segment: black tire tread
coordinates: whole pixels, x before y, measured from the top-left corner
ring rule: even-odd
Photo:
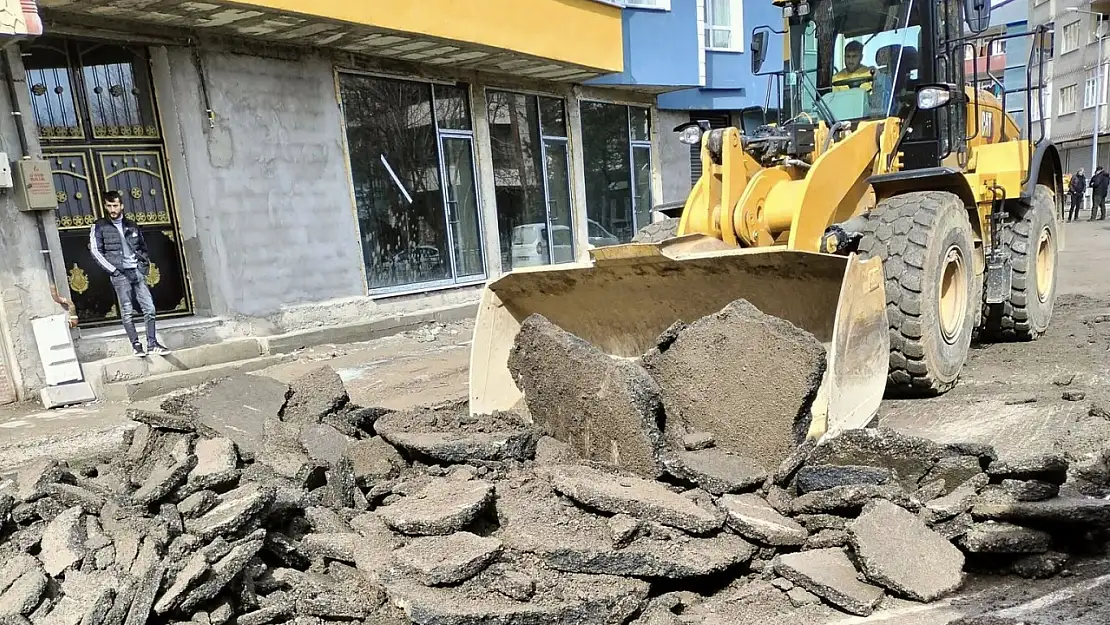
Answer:
[[[983,334],[985,339],[998,342],[1031,341],[1041,336],[1044,332],[1033,327],[1029,321],[1028,302],[1030,288],[1035,288],[1035,276],[1029,276],[1027,272],[1029,265],[1029,254],[1037,252],[1031,248],[1035,243],[1031,240],[1034,235],[1032,219],[1036,213],[1036,209],[1028,211],[1019,219],[1003,227],[1000,233],[1000,244],[1011,253],[1012,271],[1011,294],[1007,301],[1000,304],[984,305],[984,327]],[[1052,214],[1056,215],[1051,193],[1046,187],[1038,186],[1035,192],[1039,195],[1048,194],[1049,198],[1040,200],[1052,203]],[[1039,201],[1035,195],[1034,203]]]
[[[953,194],[941,191],[924,191],[904,194],[885,199],[867,215],[865,229],[857,250],[864,257],[878,257],[883,260],[890,339],[890,366],[888,376],[888,389],[902,395],[921,396],[939,395],[951,389],[957,382],[940,382],[930,373],[922,340],[922,307],[921,300],[930,232],[942,211],[948,210]]]

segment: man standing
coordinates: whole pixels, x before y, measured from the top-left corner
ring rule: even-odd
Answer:
[[[1079,218],[1079,213],[1082,207],[1084,194],[1086,187],[1086,182],[1084,169],[1080,168],[1077,173],[1072,176],[1068,191],[1071,196],[1071,208],[1069,213],[1068,222],[1073,221]]]
[[[95,260],[109,273],[112,285],[117,296],[122,323],[133,348],[134,355],[141,358],[149,354],[164,355],[171,352],[156,341],[155,307],[152,296],[146,284],[146,277],[149,272],[150,264],[146,243],[136,223],[125,217],[122,198],[119,192],[113,190],[103,193],[104,209],[107,216],[96,221],[90,231],[89,247]],[[146,326],[146,351],[139,340],[132,317],[134,309],[132,298],[139,304]]]
[[[1098,208],[1100,220],[1105,220],[1106,216],[1106,209],[1105,202],[1108,190],[1110,190],[1110,172],[1108,172],[1101,166],[1097,166],[1095,171],[1091,178],[1090,183],[1092,194],[1092,203],[1090,219],[1091,221],[1095,220],[1096,210]]]

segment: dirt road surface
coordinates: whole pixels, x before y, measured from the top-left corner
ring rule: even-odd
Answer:
[[[958,387],[940,399],[883,402],[878,424],[938,440],[975,440],[994,444],[1001,455],[1057,451],[1079,460],[1110,445],[1110,420],[1093,415],[1092,407],[1110,407],[1110,224],[1085,222],[1068,225],[1059,268],[1059,296],[1051,331],[1037,342],[975,346]],[[416,331],[370,343],[312,348],[293,361],[260,372],[286,382],[324,362],[338,370],[355,403],[401,408],[466,398],[470,323]],[[1073,563],[1069,574],[1038,583],[1012,578],[975,578],[955,596],[930,605],[894,601],[870,618],[849,617],[829,612],[809,620],[790,620],[801,625],[946,625],[966,616],[992,617],[974,625],[1043,625],[1061,623],[1072,625],[1104,625],[1110,622],[1110,558]],[[128,425],[122,405],[94,405],[49,412],[24,405],[0,409],[0,475],[39,456],[65,457],[93,453],[117,444]],[[1065,391],[1073,398],[1082,393],[1081,401],[1064,400]]]

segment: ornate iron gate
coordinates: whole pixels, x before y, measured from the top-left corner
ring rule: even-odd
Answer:
[[[34,117],[45,158],[49,160],[57,192],[57,221],[70,289],[82,326],[97,325],[119,319],[118,305],[107,274],[94,260],[89,250],[89,228],[103,213],[101,195],[109,189],[121,192],[127,214],[139,224],[150,250],[152,265],[147,279],[160,317],[192,314],[188,279],[182,253],[160,122],[158,118],[147,50],[142,47],[56,38],[39,38],[25,49],[24,61]]]

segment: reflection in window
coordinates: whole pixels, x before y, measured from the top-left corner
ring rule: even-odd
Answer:
[[[587,214],[599,237],[591,236],[591,244],[598,246],[630,241],[638,229],[650,223],[651,198],[651,156],[649,111],[645,108],[585,101],[581,105],[586,193],[587,197]]]
[[[40,44],[29,48],[29,54],[24,59],[27,81],[34,118],[40,137],[48,139],[73,138],[83,138],[83,133],[75,99],[76,93],[69,67],[68,54],[64,47]]]
[[[91,45],[81,51],[82,76],[92,130],[95,136],[102,138],[121,136],[132,137],[156,137],[158,133],[155,119],[153,93],[145,56],[132,49],[113,45]]]
[[[569,176],[569,165],[564,102],[560,99],[490,90],[487,95],[487,114],[491,135],[500,245],[503,271],[521,267],[573,261],[574,255]]]
[[[436,122],[455,129],[470,128],[464,87],[456,90],[437,86],[436,115],[434,119],[431,85],[341,73],[340,82],[357,213],[368,280],[371,290],[449,280],[459,276],[483,274],[473,160],[470,134],[452,130],[453,136],[440,139]],[[440,161],[440,140],[447,164],[446,168]],[[442,188],[445,170],[448,189]]]

